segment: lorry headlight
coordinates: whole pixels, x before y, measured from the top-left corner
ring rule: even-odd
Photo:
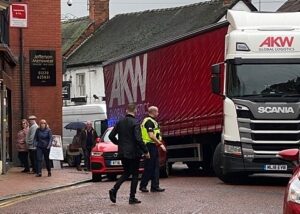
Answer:
[[[91,152],[91,156],[102,156],[103,154],[103,152]]]
[[[287,201],[290,201],[295,203],[300,204],[300,182],[298,176],[296,176],[291,183],[289,187],[287,199]]]
[[[224,152],[228,154],[240,156],[242,155],[241,148],[240,146],[232,145],[225,144],[224,147]]]

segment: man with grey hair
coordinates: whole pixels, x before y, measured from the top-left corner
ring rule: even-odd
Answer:
[[[36,131],[38,127],[37,123],[36,122],[36,116],[32,115],[28,117],[30,129],[29,127],[28,135],[27,133],[26,138],[26,143],[28,147],[29,153],[29,158],[31,163],[32,171],[31,173],[36,173],[36,146],[34,143],[34,138]]]
[[[85,167],[84,170],[86,171],[90,171],[90,157],[92,148],[96,145],[96,140],[98,137],[96,130],[92,127],[92,123],[91,121],[87,121],[86,124],[86,128],[81,133],[81,146],[83,151]]]
[[[140,191],[145,192],[149,192],[147,188],[148,183],[151,179],[151,187],[150,191],[153,192],[162,192],[166,189],[160,188],[159,183],[159,156],[158,147],[160,147],[165,153],[166,149],[161,139],[160,129],[156,119],[158,116],[158,109],[155,105],[148,108],[148,115],[143,121],[141,125],[141,129],[143,141],[146,145],[149,151],[150,155],[150,159],[146,159],[144,165],[144,172],[140,184]]]

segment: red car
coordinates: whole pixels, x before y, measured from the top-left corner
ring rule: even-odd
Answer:
[[[111,131],[112,131],[112,127],[106,130],[102,137],[95,146],[92,150],[90,160],[91,164],[92,180],[95,181],[102,181],[102,175],[106,175],[108,179],[114,180],[118,174],[123,174],[123,169],[121,161],[118,157],[118,146],[112,143],[108,137]],[[160,149],[159,153],[160,159],[160,177],[168,177],[169,172],[168,170],[167,157],[165,152]],[[141,174],[143,171],[143,159],[141,159],[139,170]]]
[[[300,158],[299,149],[289,149],[281,151],[278,154],[279,157],[286,160],[291,161],[295,164],[295,166],[292,177],[290,179],[286,188],[284,199],[283,213],[286,214],[296,214],[300,213],[300,167],[299,162]]]

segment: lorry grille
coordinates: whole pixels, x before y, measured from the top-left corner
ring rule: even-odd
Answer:
[[[261,120],[246,118],[238,118],[239,132],[240,132],[241,142],[253,144],[300,144],[300,119],[292,120]]]

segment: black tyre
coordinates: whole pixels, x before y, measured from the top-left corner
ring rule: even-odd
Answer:
[[[92,181],[95,182],[100,182],[102,179],[102,175],[101,174],[97,174],[93,173],[92,176]]]
[[[216,176],[225,183],[232,184],[239,184],[247,182],[247,180],[248,174],[240,172],[241,173],[224,173],[223,170],[223,165],[222,161],[223,153],[223,145],[221,142],[216,148],[213,158],[213,169],[215,173]]]

